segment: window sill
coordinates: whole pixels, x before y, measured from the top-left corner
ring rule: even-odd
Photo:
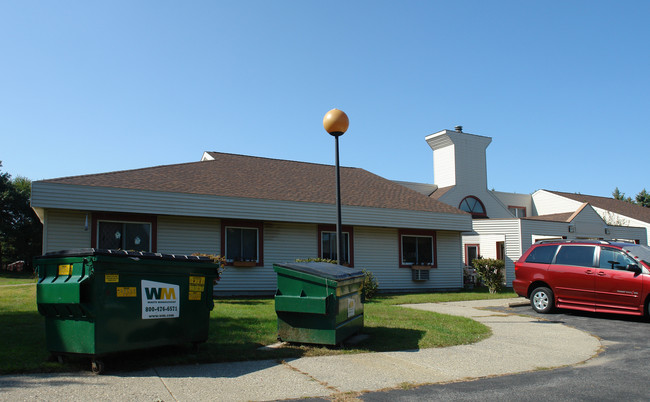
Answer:
[[[253,267],[257,265],[257,262],[253,261],[236,261],[232,262],[232,265],[236,267]]]
[[[416,264],[410,266],[410,268],[414,270],[427,270],[434,269],[437,268],[431,265],[414,265]]]

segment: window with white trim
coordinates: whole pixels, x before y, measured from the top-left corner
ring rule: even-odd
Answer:
[[[515,217],[520,218],[526,217],[526,209],[525,207],[515,206],[508,206],[508,209]]]

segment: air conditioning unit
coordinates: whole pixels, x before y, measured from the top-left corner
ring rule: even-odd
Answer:
[[[424,270],[412,269],[412,280],[415,281],[425,281],[429,280],[429,276],[430,270]]]

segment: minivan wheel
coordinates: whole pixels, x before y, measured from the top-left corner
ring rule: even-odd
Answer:
[[[532,308],[538,313],[545,314],[551,312],[554,306],[554,296],[552,290],[546,287],[539,287],[534,289],[530,296],[530,300]]]

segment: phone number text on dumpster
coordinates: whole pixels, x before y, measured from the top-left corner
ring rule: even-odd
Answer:
[[[159,306],[157,307],[145,307],[145,312],[173,312],[178,311],[178,307],[176,306]]]

